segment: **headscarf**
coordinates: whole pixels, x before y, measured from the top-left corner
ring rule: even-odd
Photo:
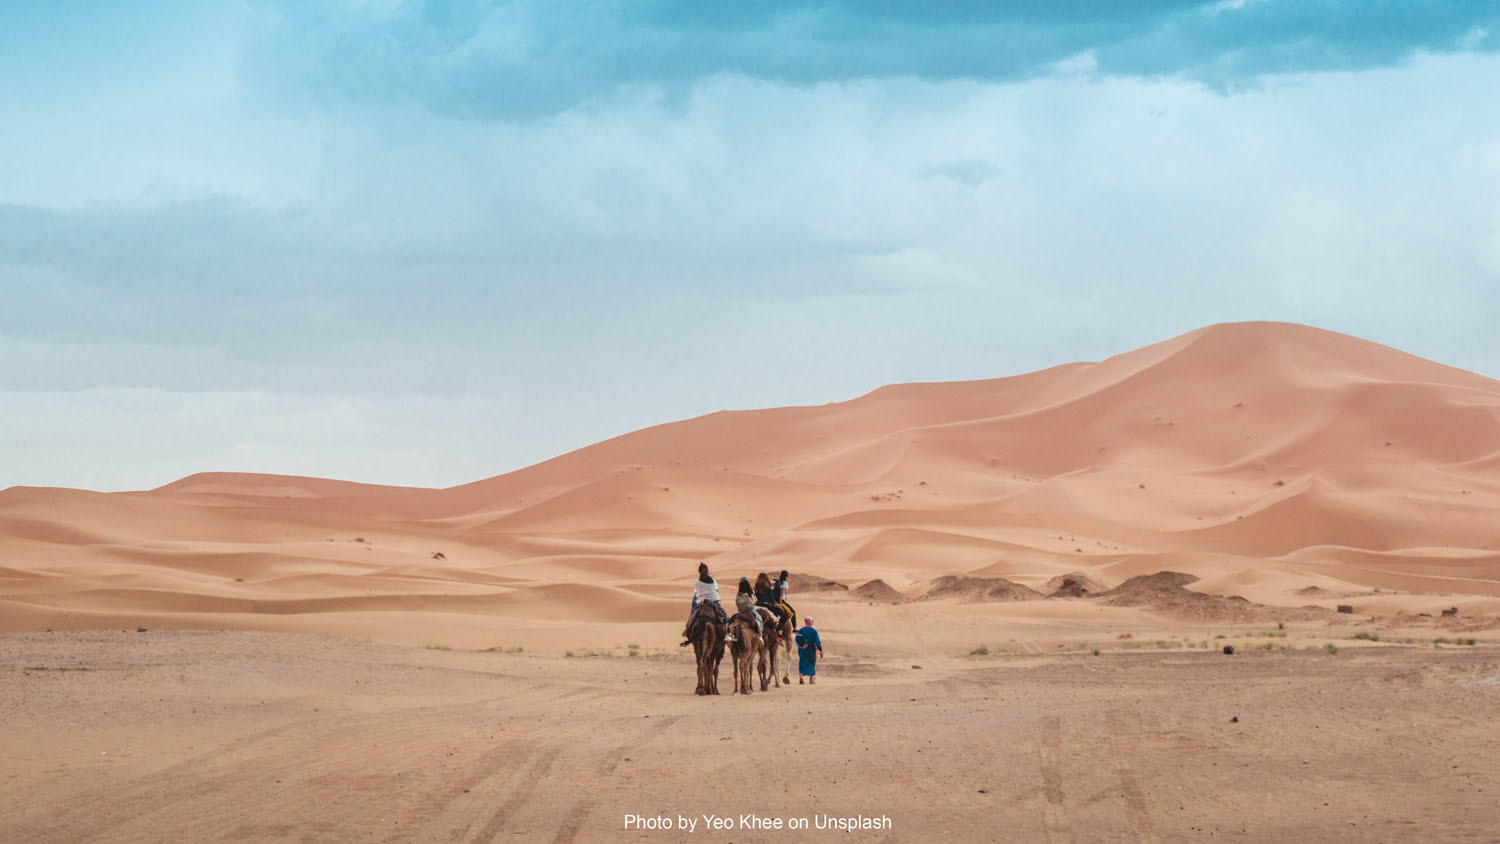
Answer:
[[[706,583],[713,583],[714,581],[710,574],[709,570],[705,563],[700,562],[698,569],[698,581]]]
[[[741,577],[738,586],[738,593],[743,594],[752,594],[753,590],[747,577]]]

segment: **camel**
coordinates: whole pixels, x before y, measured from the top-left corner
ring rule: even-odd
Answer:
[[[778,689],[783,683],[789,684],[789,677],[785,676],[791,657],[791,643],[793,636],[790,619],[778,622],[776,615],[764,607],[757,607],[756,611],[761,614],[763,625],[763,652],[760,657],[758,666],[762,691],[767,691],[773,682]],[[786,660],[778,673],[778,647],[786,650]]]
[[[693,645],[697,665],[697,695],[719,695],[717,683],[720,665],[725,649],[725,634],[729,625],[719,620],[717,609],[705,602],[700,604],[689,620],[684,635]]]
[[[760,654],[764,659],[762,638],[753,621],[737,612],[730,620],[729,629],[736,639],[731,646],[731,658],[734,668],[735,693],[748,695],[752,692],[751,661],[756,654]]]
[[[757,611],[762,617],[762,649],[758,656],[757,667],[761,691],[768,691],[773,681],[779,689],[780,683],[776,668],[776,660],[778,640],[778,632],[774,615],[770,614],[766,609],[757,607]]]
[[[782,684],[790,684],[789,673],[790,666],[795,665],[795,635],[796,625],[795,616],[789,614],[787,618],[780,626],[778,630],[778,636],[784,650],[784,660],[782,664]]]

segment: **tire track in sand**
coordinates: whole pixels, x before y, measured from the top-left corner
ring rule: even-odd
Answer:
[[[314,811],[305,797],[337,781],[347,785],[350,770],[360,770],[372,777],[395,777],[405,768],[439,763],[435,756],[443,751],[427,729],[399,728],[387,717],[368,724],[346,721],[334,724],[299,722],[277,726],[229,744],[232,750],[199,755],[155,772],[98,788],[92,796],[62,810],[25,840],[107,840],[120,842],[193,841],[231,839],[267,822],[250,807],[272,805],[307,814],[297,823],[332,829],[340,823],[356,823],[362,810],[358,800],[322,804]],[[309,746],[320,748],[316,757],[306,753]]]
[[[1137,840],[1143,844],[1160,844],[1153,830],[1145,799],[1132,765],[1131,759],[1140,744],[1141,728],[1138,715],[1115,710],[1110,712],[1107,717],[1110,751],[1114,764],[1121,795],[1126,802],[1128,820]]]
[[[596,773],[600,776],[611,776],[628,753],[646,745],[663,735],[685,716],[679,714],[662,718],[655,724],[639,733],[635,739],[621,744],[607,751],[599,762]],[[587,798],[582,800],[569,812],[552,840],[552,844],[571,844],[581,831],[595,802]]]
[[[1040,748],[1040,767],[1043,787],[1044,807],[1043,820],[1048,842],[1052,844],[1071,844],[1074,840],[1064,802],[1060,769],[1060,750],[1061,718],[1055,714],[1044,717],[1042,725],[1042,740]]]
[[[551,770],[563,748],[560,744],[550,744],[532,756],[531,763],[515,780],[515,785],[500,806],[494,810],[485,826],[473,837],[464,837],[459,840],[477,842],[490,842],[496,840],[511,817],[527,802],[532,798]]]

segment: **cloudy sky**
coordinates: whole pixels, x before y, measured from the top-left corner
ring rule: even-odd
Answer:
[[[1411,0],[1132,0],[713,2],[678,0],[104,2],[0,3],[0,483],[134,489],[204,470],[262,471],[441,486],[491,476],[632,429],[716,410],[843,400],[890,382],[995,377],[1114,354],[1213,322],[1273,318],[1337,329],[1500,378],[1500,4]]]

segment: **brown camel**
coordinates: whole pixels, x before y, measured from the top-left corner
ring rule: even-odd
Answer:
[[[694,694],[703,695],[719,695],[717,683],[720,665],[725,649],[725,635],[729,624],[719,620],[717,609],[705,602],[700,604],[689,620],[684,635],[693,645],[697,665],[697,687]]]
[[[790,617],[778,623],[773,613],[765,624],[767,632],[764,637],[767,641],[767,648],[770,658],[770,671],[772,675],[781,674],[780,683],[789,684],[789,668],[792,663],[795,632],[793,623]],[[779,655],[775,652],[779,647],[784,653]],[[776,670],[778,662],[781,667],[780,673]]]
[[[735,639],[730,648],[734,672],[735,693],[749,695],[752,691],[751,661],[758,654],[763,654],[763,641],[754,622],[737,612],[731,619],[728,629]]]
[[[778,672],[779,653],[786,645],[789,659],[789,644],[792,634],[789,620],[779,623],[774,613],[763,607],[756,607],[757,612],[762,616],[763,631],[762,635],[763,651],[759,658],[758,665],[762,691],[768,690],[773,683],[778,688],[784,683],[789,683],[789,677],[780,676],[786,673],[786,663],[782,665]]]

